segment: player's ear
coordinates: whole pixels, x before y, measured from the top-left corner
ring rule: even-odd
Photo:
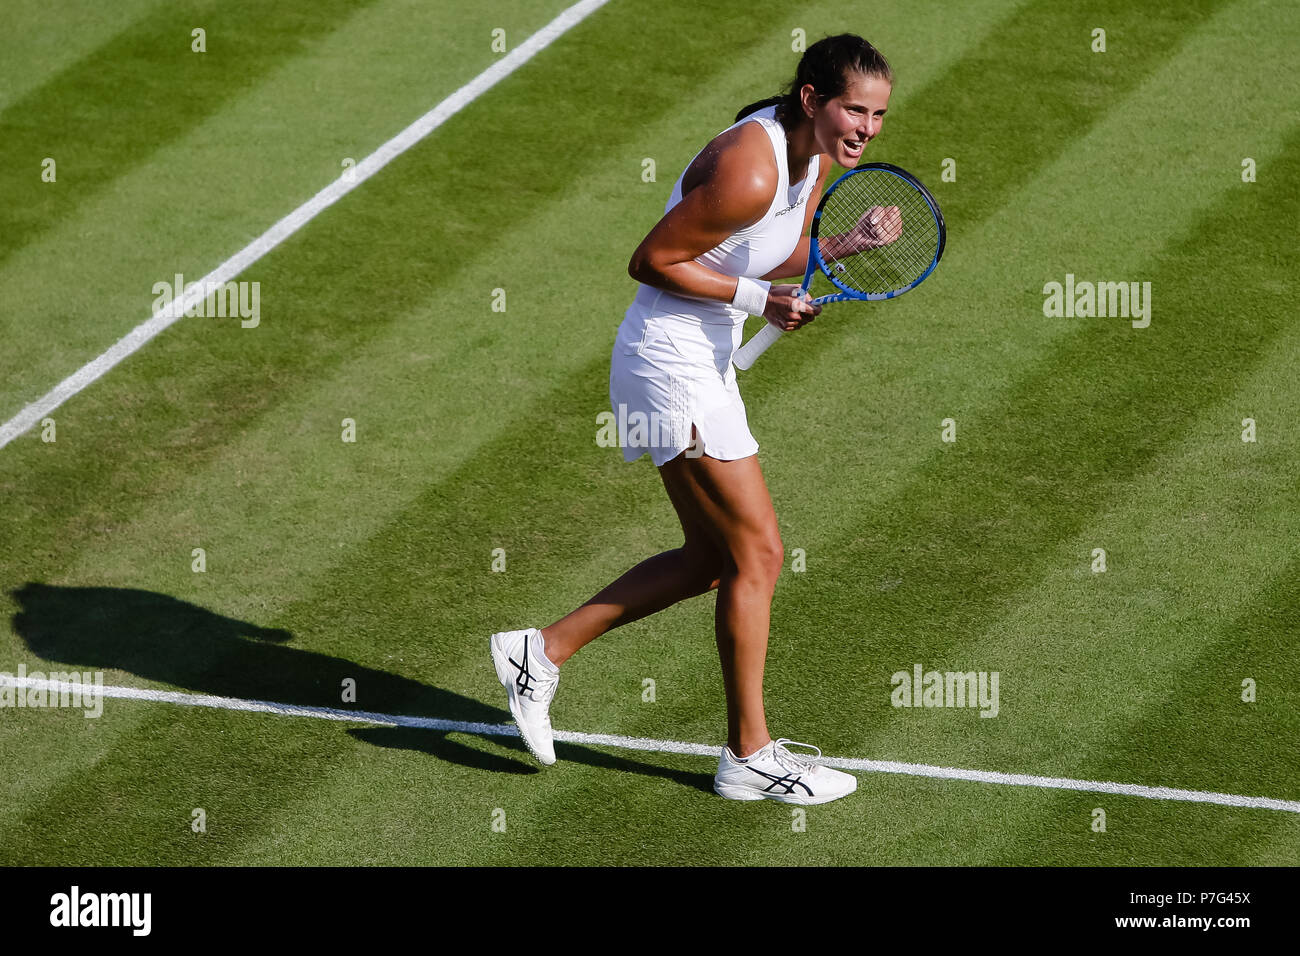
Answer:
[[[811,118],[815,113],[819,100],[818,94],[812,84],[804,84],[800,90],[800,99],[802,108],[806,117]]]

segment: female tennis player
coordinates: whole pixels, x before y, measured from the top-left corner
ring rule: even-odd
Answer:
[[[854,791],[857,779],[790,750],[791,740],[770,738],[762,692],[771,602],[785,553],[731,361],[748,315],[761,316],[787,332],[799,328],[820,313],[794,284],[772,285],[774,279],[802,277],[809,252],[809,228],[833,161],[851,169],[881,128],[892,87],[891,68],[875,47],[856,35],[824,37],[805,51],[788,93],[749,105],[690,162],[675,184],[664,214],[632,255],[628,272],[640,285],[619,329],[611,356],[610,397],[627,462],[649,453],[681,522],[684,544],[641,562],[580,607],[547,627],[495,633],[490,640],[494,664],[525,743],[543,765],[555,762],[549,711],[563,663],[583,646],[607,631],[716,588],[715,626],[726,695],[728,735],[714,783],[715,792],[730,799],[812,804],[833,800]]]

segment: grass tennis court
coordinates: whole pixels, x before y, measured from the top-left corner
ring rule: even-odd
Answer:
[[[105,685],[494,725],[510,720],[486,651],[491,632],[550,623],[646,556],[680,545],[680,527],[652,466],[596,444],[614,334],[635,288],[626,266],[688,160],[747,103],[780,90],[794,72],[793,34],[861,33],[888,55],[898,78],[883,132],[862,157],[911,169],[934,191],[949,228],[943,262],[922,287],[897,301],[832,307],[742,375],[741,386],[790,559],[775,592],[766,685],[772,734],[815,742],[830,756],[1279,799],[1292,810],[862,771],[857,794],[795,817],[787,806],[731,804],[710,792],[716,758],[560,741],[556,766],[540,770],[517,737],[110,698],[96,720],[73,708],[0,707],[0,863],[19,864],[516,864],[1295,865],[1300,863],[1300,535],[1295,223],[1300,220],[1300,130],[1290,76],[1300,31],[1295,9],[1265,0],[1167,2],[748,3],[705,18],[699,3],[609,1],[240,274],[260,287],[260,322],[201,316],[180,321],[0,450],[0,672],[102,672]],[[149,317],[155,283],[202,277],[503,56],[562,12],[567,0],[457,4],[123,0],[113,6],[13,2],[14,29],[0,37],[0,418],[6,422]],[[710,595],[609,633],[566,664],[551,716],[558,730],[721,746],[726,726]],[[894,707],[891,674],[923,671],[999,673],[997,717],[970,707]],[[1150,320],[1045,315],[1045,284],[1149,283]]]

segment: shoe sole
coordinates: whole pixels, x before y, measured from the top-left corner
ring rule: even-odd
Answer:
[[[769,800],[786,804],[805,805],[817,805],[827,803],[846,796],[856,791],[857,782],[855,777],[853,786],[842,793],[809,796],[792,794],[765,793],[752,788],[739,785],[720,784],[715,779],[714,792],[726,799],[741,801]]]
[[[522,715],[517,692],[510,670],[508,655],[497,641],[497,635],[493,635],[490,643],[494,667],[499,680],[507,692],[509,708],[519,730],[521,738],[532,755],[544,766],[554,765],[556,757],[546,759],[535,744],[526,728]]]

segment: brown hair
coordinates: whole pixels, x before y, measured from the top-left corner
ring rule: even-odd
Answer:
[[[842,95],[847,85],[848,74],[852,72],[880,78],[893,85],[892,69],[883,55],[865,39],[852,33],[824,37],[807,48],[798,65],[795,78],[784,93],[747,105],[736,116],[735,123],[757,111],[773,105],[777,106],[776,117],[788,130],[802,117],[800,90],[804,85],[811,84],[822,101]]]

